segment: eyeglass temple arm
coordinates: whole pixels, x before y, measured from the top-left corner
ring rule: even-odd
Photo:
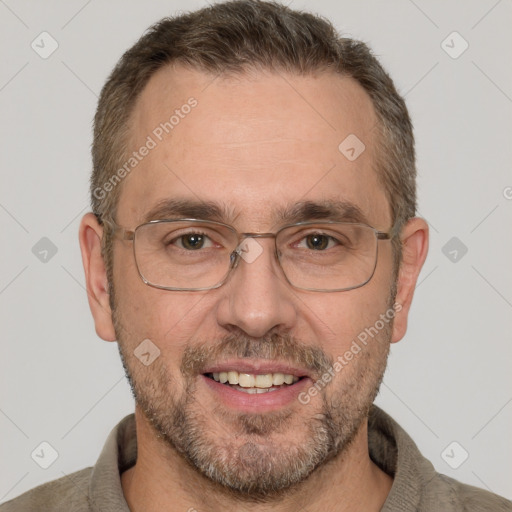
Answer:
[[[134,240],[135,232],[132,230],[127,230],[121,227],[117,226],[113,229],[113,234],[119,238],[119,239],[124,240],[132,241]]]
[[[388,232],[384,232],[378,231],[376,233],[377,239],[382,240],[389,240],[395,237],[398,233],[398,224],[396,221]]]
[[[128,230],[116,224],[114,221],[110,220],[103,219],[97,214],[95,214],[96,218],[97,218],[99,223],[105,228],[109,228],[111,230],[114,237],[117,237],[122,240],[128,240],[133,241],[135,236],[134,230]]]

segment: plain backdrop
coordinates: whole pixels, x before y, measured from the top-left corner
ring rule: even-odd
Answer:
[[[415,127],[418,161],[419,212],[431,226],[431,249],[419,281],[406,338],[393,346],[388,369],[377,402],[405,428],[439,472],[512,498],[512,270],[512,172],[512,30],[511,1],[383,0],[294,0],[290,6],[317,12],[331,19],[343,34],[366,41],[385,65],[408,104]],[[205,1],[138,1],[63,0],[45,1],[1,0],[0,5],[0,66],[1,150],[0,227],[1,231],[0,308],[2,333],[0,367],[0,501],[6,501],[37,485],[94,464],[109,431],[135,407],[114,345],[97,339],[86,299],[77,235],[80,217],[87,211],[92,120],[101,86],[123,51],[133,44],[148,26],[164,16],[205,6]],[[45,448],[59,455],[47,469],[41,468],[35,455]],[[57,44],[56,50],[46,58],[40,56]]]

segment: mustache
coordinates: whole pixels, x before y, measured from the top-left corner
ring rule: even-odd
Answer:
[[[193,376],[204,373],[206,367],[216,362],[229,358],[253,358],[271,360],[278,360],[307,370],[318,379],[334,364],[334,360],[319,347],[306,344],[289,334],[272,333],[259,338],[255,338],[242,334],[231,334],[224,337],[215,345],[203,343],[194,344],[185,348],[180,369],[184,376]]]

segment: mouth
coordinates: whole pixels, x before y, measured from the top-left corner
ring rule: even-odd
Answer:
[[[278,391],[294,384],[306,377],[280,372],[260,374],[252,373],[245,373],[233,370],[218,372],[212,372],[204,374],[204,376],[225,385],[237,391],[249,394],[260,394]]]
[[[261,413],[280,410],[284,407],[289,407],[298,401],[298,395],[308,387],[312,385],[312,377],[305,370],[282,363],[265,361],[233,360],[210,366],[201,375],[201,380],[214,403],[220,402],[233,410],[257,413]]]

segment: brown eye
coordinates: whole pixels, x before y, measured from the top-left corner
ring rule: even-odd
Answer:
[[[203,248],[205,241],[205,235],[194,233],[196,234],[189,234],[181,236],[178,240],[180,241],[179,245],[181,245],[184,249],[191,250],[195,250]]]
[[[327,248],[329,244],[329,237],[325,235],[314,234],[306,236],[306,244],[309,249],[316,250],[323,250]]]

